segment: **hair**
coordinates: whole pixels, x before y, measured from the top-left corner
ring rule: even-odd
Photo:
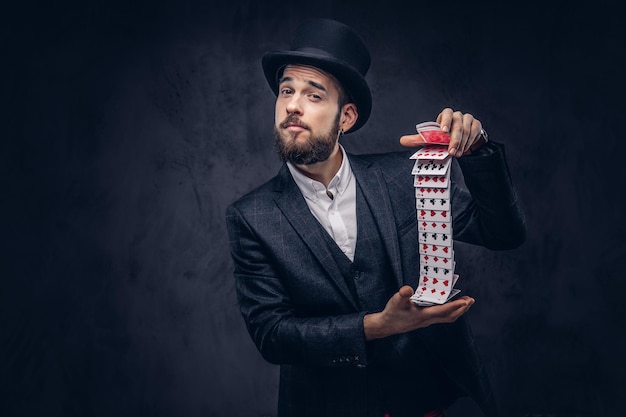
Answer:
[[[338,80],[336,82],[339,94],[338,104],[340,109],[346,104],[350,103],[354,103],[354,101],[350,95],[347,92]]]

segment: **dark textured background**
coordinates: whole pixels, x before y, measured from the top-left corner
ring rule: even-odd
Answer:
[[[489,6],[454,2],[408,6],[389,0],[377,5],[321,0],[309,5],[288,2],[162,1],[25,4],[2,9],[2,126],[0,155],[2,223],[2,268],[0,302],[1,416],[274,416],[278,369],[264,362],[249,339],[237,309],[224,223],[224,210],[231,201],[272,176],[279,165],[272,151],[273,97],[262,76],[259,57],[268,49],[285,47],[300,19],[313,15],[338,18],[358,29],[372,51],[373,63],[368,77],[375,99],[371,122],[355,134],[345,137],[344,146],[355,153],[399,149],[398,138],[448,106],[472,112],[484,123],[492,139],[506,143],[511,172],[527,217],[529,240],[517,250],[496,253],[459,244],[460,288],[478,299],[469,315],[500,402],[507,416],[623,416],[624,376],[624,246],[622,148],[623,23],[611,5],[525,2]],[[451,416],[475,416],[471,404],[461,402]]]

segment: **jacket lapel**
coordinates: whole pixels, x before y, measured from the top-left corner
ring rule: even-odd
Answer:
[[[274,190],[276,194],[275,201],[281,211],[296,232],[325,270],[327,274],[349,303],[358,311],[358,304],[347,285],[341,272],[322,233],[327,233],[311,213],[305,200],[284,163],[278,175],[277,185]]]
[[[395,218],[387,186],[380,168],[378,165],[362,159],[355,155],[349,155],[350,163],[356,179],[368,204],[380,232],[383,243],[388,255],[396,283],[399,289],[403,282],[402,278],[400,253]]]

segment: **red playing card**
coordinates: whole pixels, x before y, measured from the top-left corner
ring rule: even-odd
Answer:
[[[450,136],[448,133],[438,130],[420,130],[419,133],[427,144],[450,144]]]
[[[440,124],[436,122],[422,122],[424,123],[417,124],[416,127],[417,132],[422,136],[427,144],[449,144],[450,140],[450,137],[448,133],[441,131]]]
[[[449,157],[447,150],[447,146],[444,144],[426,144],[413,154],[409,159],[416,159],[420,160],[427,159],[443,161]]]

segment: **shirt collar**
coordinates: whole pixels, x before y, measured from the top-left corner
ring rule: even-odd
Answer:
[[[307,198],[312,200],[316,199],[319,192],[325,192],[326,189],[322,183],[306,176],[291,163],[287,162],[287,166],[290,171],[293,178],[303,195]],[[342,153],[342,163],[338,171],[329,184],[328,189],[341,195],[344,193],[352,179],[353,174],[351,169],[349,160],[343,147],[339,145],[340,150]]]

